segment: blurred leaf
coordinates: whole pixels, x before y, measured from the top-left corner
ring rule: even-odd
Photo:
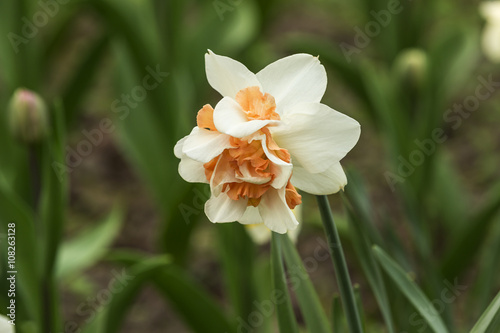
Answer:
[[[364,332],[366,332],[366,320],[365,315],[363,309],[363,303],[361,294],[360,287],[357,283],[355,286],[354,284],[354,292],[356,304],[359,312],[360,320],[362,324],[363,333]]]
[[[442,227],[444,227],[455,236],[457,231],[459,231],[466,221],[467,209],[466,199],[468,199],[467,194],[460,179],[456,169],[452,164],[449,157],[439,154],[436,158],[434,177],[425,183],[432,183],[431,191],[427,188],[426,195],[431,206],[430,209],[435,211],[437,221],[443,221]]]
[[[276,303],[276,309],[278,321],[279,331],[282,332],[298,333],[299,332],[288,289],[286,282],[287,281],[283,263],[281,244],[281,237],[288,237],[288,235],[283,236],[273,232],[272,235],[271,254],[272,276],[274,288],[274,293],[277,294],[283,295],[282,301]]]
[[[253,276],[254,264],[256,252],[254,244],[245,231],[244,226],[238,223],[220,224],[217,228],[219,235],[219,253],[225,278],[226,289],[229,295],[235,316],[246,318],[254,310],[254,306],[253,302],[257,299]],[[246,265],[240,265],[243,261]]]
[[[63,94],[63,100],[66,113],[66,124],[71,124],[76,120],[78,113],[78,108],[89,87],[93,81],[103,58],[108,50],[110,39],[108,35],[104,35],[95,42],[84,57],[67,84]]]
[[[182,271],[174,266],[170,267],[161,271],[153,277],[156,286],[172,304],[195,333],[218,332],[232,333],[236,332],[236,328],[226,317],[211,297],[196,283]]]
[[[108,217],[96,226],[90,227],[72,239],[63,243],[58,254],[56,270],[56,276],[60,279],[66,278],[72,275],[77,274],[81,271],[91,266],[103,257],[118,234],[122,225],[123,217],[122,208],[116,206]]]
[[[469,333],[479,333],[494,332],[498,332],[500,325],[500,319],[499,321],[500,313],[500,293],[498,293],[494,300],[491,303],[475,325]],[[493,324],[496,327],[492,327]]]
[[[151,276],[151,280],[156,287],[175,308],[195,333],[217,332],[232,333],[236,333],[236,328],[234,324],[228,320],[218,305],[203,288],[180,268],[173,264],[160,270]],[[133,265],[145,260],[145,254],[136,251],[124,250],[115,250],[108,255],[108,259],[122,263],[128,266]]]
[[[41,307],[40,282],[40,254],[32,251],[39,243],[36,234],[33,210],[28,206],[13,192],[7,186],[3,179],[0,178],[0,222],[1,231],[4,235],[8,235],[8,223],[15,223],[15,237],[16,258],[15,271],[17,271],[16,280],[19,287],[20,302],[26,305],[31,318],[35,319],[36,322],[40,322]]]
[[[42,162],[43,164],[41,194],[41,218],[44,228],[43,232],[45,244],[44,262],[43,262],[45,274],[51,275],[53,270],[58,248],[62,235],[67,203],[67,173],[59,174],[54,167],[54,163],[59,163],[65,166],[65,153],[64,149],[66,133],[65,131],[64,112],[59,101],[53,109],[53,117],[52,132],[46,143],[43,152]]]
[[[461,274],[476,256],[484,243],[484,240],[489,232],[492,224],[495,220],[494,218],[500,209],[500,186],[496,186],[491,192],[485,205],[476,213],[462,229],[457,232],[457,237],[455,237],[446,254],[442,262],[442,273],[445,278],[452,278]]]
[[[479,264],[477,275],[477,279],[472,294],[477,304],[474,308],[476,309],[478,314],[485,309],[490,301],[490,298],[494,291],[499,275],[500,266],[496,263],[500,263],[500,221],[497,216],[494,228],[484,246],[482,252],[482,257],[478,260]]]
[[[368,96],[369,102],[374,111],[374,118],[379,128],[385,135],[386,143],[391,155],[394,165],[398,165],[399,161],[396,159],[401,155],[405,156],[408,149],[408,137],[411,128],[409,127],[408,118],[397,103],[393,94],[394,90],[393,83],[387,70],[369,62],[364,62],[360,70],[364,73],[362,77]]]
[[[170,261],[167,255],[150,258],[131,266],[125,274],[130,275],[130,281],[127,280],[122,290],[114,294],[108,308],[104,328],[104,332],[109,333],[119,332],[122,325],[123,320],[129,309],[133,304],[135,298],[141,289],[159,270],[169,264]]]
[[[471,79],[473,69],[476,67],[479,60],[480,54],[478,50],[479,38],[479,31],[471,25],[459,27],[457,26],[452,29],[446,29],[442,37],[436,39],[436,43],[430,51],[432,67],[430,73],[434,75],[432,83],[437,96],[441,96],[445,102],[465,86],[464,85]],[[431,121],[429,126],[437,126],[436,121]],[[438,112],[434,119],[443,117]]]
[[[369,237],[365,233],[365,225],[371,223],[368,221],[363,221],[346,205],[350,223],[349,224],[351,228],[351,239],[359,261],[373,292],[379,306],[387,328],[390,333],[394,333],[395,331],[389,302],[384,281],[377,262],[371,250],[373,243],[369,241]]]
[[[58,250],[63,231],[67,204],[67,173],[59,174],[57,170],[53,166],[54,163],[65,164],[64,160],[65,156],[64,152],[65,136],[64,112],[62,108],[62,104],[59,100],[52,109],[52,119],[51,132],[45,141],[42,151],[41,183],[40,206],[40,218],[43,243],[42,248],[43,257],[42,264],[42,283],[44,291],[44,306],[52,310],[45,309],[47,313],[52,315],[51,320],[47,321],[51,331],[60,331],[61,319],[61,311],[59,307],[59,297],[57,285],[54,279],[54,268]]]
[[[373,246],[373,251],[377,259],[387,274],[399,289],[407,298],[411,302],[415,308],[429,324],[434,332],[439,333],[447,333],[448,331],[439,314],[435,309],[433,305],[419,288],[414,281],[411,280],[406,272],[395,262],[380,248],[377,246]]]
[[[307,330],[311,332],[320,333],[332,332],[326,315],[317,294],[306,270],[303,265],[302,261],[293,244],[289,237],[281,237],[283,251],[287,266],[287,270],[290,282],[292,284],[291,288],[295,293],[306,324]]]

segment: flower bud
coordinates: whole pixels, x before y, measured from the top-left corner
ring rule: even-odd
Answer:
[[[48,131],[48,117],[46,104],[39,95],[27,89],[20,88],[15,91],[9,103],[9,119],[10,129],[15,138],[24,143],[37,143],[45,137]]]
[[[396,77],[403,87],[414,91],[418,91],[424,86],[427,74],[428,66],[427,54],[423,50],[417,49],[407,49],[400,54],[395,61],[393,70]]]

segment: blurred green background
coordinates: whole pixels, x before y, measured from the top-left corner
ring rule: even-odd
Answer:
[[[369,246],[376,243],[400,264],[436,305],[450,332],[467,332],[500,289],[500,228],[498,212],[500,205],[499,65],[488,61],[481,49],[481,35],[486,23],[479,13],[480,1],[423,0],[415,1],[356,0],[350,1],[218,0],[206,1],[130,0],[1,0],[0,9],[0,218],[4,237],[9,222],[16,222],[17,283],[17,332],[219,332],[234,330],[236,318],[246,318],[255,308],[253,301],[264,301],[272,289],[268,244],[255,244],[241,225],[211,225],[202,210],[208,188],[186,183],[179,177],[172,146],[195,126],[195,114],[205,103],[216,104],[220,98],[205,79],[204,58],[207,49],[240,61],[255,72],[281,57],[302,52],[317,55],[327,69],[329,84],[323,103],[360,121],[362,128],[361,140],[343,162],[350,178],[344,195],[331,196],[353,281],[358,286],[366,332],[432,332],[409,301],[377,267],[375,281]],[[9,126],[9,99],[20,86],[37,92],[47,103],[50,135],[30,146],[15,139]],[[302,230],[296,245],[302,258],[315,258],[319,250],[326,252],[320,218],[313,197],[303,193]],[[326,313],[330,313],[336,280],[329,260],[316,260],[316,266],[308,271]],[[0,313],[7,312],[6,247],[2,237]],[[467,287],[451,302],[442,301],[442,291],[455,282]],[[275,332],[275,319],[269,315],[255,332]],[[111,292],[110,285],[121,275],[125,291]],[[295,296],[293,302],[299,325],[305,322]],[[387,299],[372,291],[386,283]],[[349,217],[342,202],[355,212]]]

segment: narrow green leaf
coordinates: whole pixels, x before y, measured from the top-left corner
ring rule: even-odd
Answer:
[[[347,331],[347,327],[346,327],[344,315],[342,310],[342,306],[339,294],[335,294],[332,300],[332,311],[331,309],[332,316],[332,332],[335,333],[345,332]]]
[[[318,333],[332,332],[326,315],[320,301],[307,272],[295,247],[289,237],[282,237],[282,246],[287,266],[287,270],[291,284],[292,284],[291,288],[296,294],[300,308],[305,320],[308,331]]]
[[[3,235],[7,237],[8,233],[8,223],[15,223],[15,238],[16,260],[14,271],[17,271],[16,280],[19,286],[19,294],[23,302],[26,306],[29,314],[35,321],[40,322],[41,307],[40,282],[40,261],[39,253],[34,252],[33,249],[39,246],[34,223],[34,214],[31,208],[22,201],[14,192],[9,189],[1,177],[0,180],[0,230]],[[7,257],[5,252],[3,258]]]
[[[272,276],[274,288],[276,294],[283,295],[280,302],[276,303],[276,308],[279,328],[280,332],[298,333],[299,332],[288,290],[286,282],[286,275],[284,269],[281,245],[281,235],[273,232],[272,235],[271,254]],[[286,234],[284,237],[288,237]]]
[[[236,325],[227,319],[220,307],[203,288],[180,268],[173,264],[160,270],[150,278],[156,287],[173,306],[195,333],[217,332],[226,333],[237,333]],[[142,261],[146,258],[144,254],[139,252],[127,250],[115,250],[108,255],[108,259],[120,262],[128,266],[130,266]]]
[[[452,278],[457,276],[471,263],[481,248],[493,222],[500,209],[500,186],[496,186],[492,191],[489,199],[482,209],[469,219],[467,225],[458,232],[457,236],[449,248],[442,262],[442,274],[447,278]]]
[[[41,211],[40,215],[42,220],[44,240],[44,268],[45,274],[52,275],[59,245],[62,235],[65,216],[65,208],[67,204],[67,173],[58,173],[57,168],[54,168],[54,163],[65,164],[64,144],[65,140],[65,132],[64,115],[61,103],[57,103],[53,109],[53,123],[51,135],[43,150],[43,168],[41,192]]]
[[[162,270],[152,277],[156,287],[171,303],[195,333],[217,332],[226,333],[236,333],[236,326],[228,320],[214,300],[194,281],[181,270],[173,265]]]
[[[253,274],[255,257],[255,246],[244,229],[243,225],[236,223],[230,223],[221,225],[216,229],[219,234],[219,252],[225,277],[225,283],[234,311],[234,315],[246,318],[254,310],[254,306],[253,302],[257,299],[253,278]],[[240,264],[245,261],[245,265]]]
[[[364,231],[365,230],[364,226],[371,222],[361,222],[355,213],[346,204],[350,225],[352,235],[351,239],[359,261],[374,294],[387,327],[388,331],[391,333],[395,332],[392,315],[384,281],[377,263],[371,250],[372,245]]]
[[[66,124],[72,124],[76,119],[78,115],[78,108],[93,80],[104,56],[108,50],[110,39],[108,35],[104,35],[98,39],[83,58],[79,66],[74,71],[74,73],[67,84],[63,94],[63,100],[66,113]]]
[[[432,329],[435,333],[447,333],[448,331],[444,323],[432,304],[416,284],[415,282],[410,279],[407,273],[378,246],[374,246],[373,251],[377,259],[387,274],[393,281],[399,289],[413,305],[416,309],[429,324]]]
[[[154,257],[138,263],[130,267],[121,274],[126,274],[127,280],[124,279],[123,288],[118,292],[114,294],[108,308],[104,326],[104,332],[109,333],[113,333],[118,332],[122,325],[123,320],[129,309],[133,304],[135,298],[146,282],[150,281],[153,275],[158,273],[157,272],[162,268],[169,264],[170,260],[168,256],[162,255],[163,256]]]
[[[360,286],[357,284],[355,284],[354,287],[354,292],[355,298],[359,313],[361,322],[362,323],[363,331],[366,331],[366,321],[365,316],[363,310],[363,303],[361,295]]]
[[[116,237],[120,229],[123,218],[123,214],[121,208],[115,207],[109,216],[97,226],[91,227],[72,239],[62,244],[57,260],[56,275],[59,278],[65,278],[72,274],[76,274],[82,270],[92,265],[104,256],[112,242]]]
[[[500,324],[498,318],[500,315],[500,293],[498,293],[495,298],[490,304],[470,332],[471,333],[479,333],[494,332],[498,332],[498,329],[493,331],[491,326],[494,322],[496,326]]]

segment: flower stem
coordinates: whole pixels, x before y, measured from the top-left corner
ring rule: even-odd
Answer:
[[[363,332],[360,316],[356,304],[354,294],[341,243],[333,217],[328,199],[326,195],[319,195],[317,199],[326,235],[328,240],[330,252],[337,277],[339,290],[350,333],[359,333]]]

